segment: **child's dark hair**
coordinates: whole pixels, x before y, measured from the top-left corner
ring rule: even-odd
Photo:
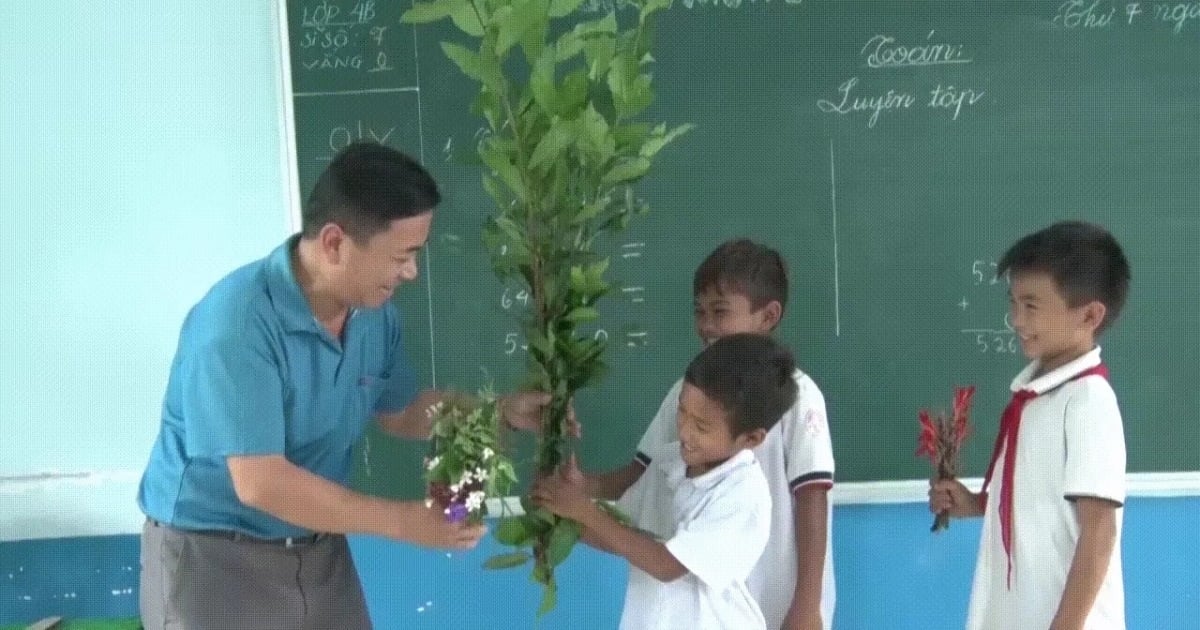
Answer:
[[[777,301],[786,309],[788,294],[788,275],[785,262],[777,251],[747,239],[734,239],[721,244],[701,263],[694,274],[693,293],[697,295],[714,288],[724,293],[737,293],[745,296],[754,310],[760,309],[772,301]]]
[[[1097,334],[1116,321],[1126,301],[1131,277],[1130,267],[1120,245],[1106,229],[1098,225],[1076,221],[1059,222],[1020,239],[1005,253],[998,265],[999,272],[1018,274],[1029,272],[1040,272],[1050,274],[1069,306],[1076,307],[1096,300],[1106,306],[1106,315],[1097,330]]]
[[[690,363],[685,374],[685,382],[700,389],[706,396],[720,404],[729,416],[731,435],[736,436],[758,429],[770,430],[781,417],[795,402],[798,388],[794,378],[796,367],[792,353],[784,346],[770,336],[746,333],[723,336],[707,347]]]
[[[336,223],[357,243],[362,244],[378,233],[386,229],[391,221],[415,216],[432,210],[440,201],[440,194],[436,183],[429,173],[414,159],[396,150],[374,142],[358,142],[350,145],[339,152],[318,179],[302,212],[302,235],[306,238],[314,238],[327,223]]]

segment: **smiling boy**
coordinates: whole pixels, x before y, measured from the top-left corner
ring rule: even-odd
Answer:
[[[998,630],[1014,628],[1050,628],[1054,630],[1119,630],[1125,628],[1120,542],[1125,491],[1125,448],[1121,414],[1095,339],[1116,320],[1126,300],[1130,279],[1129,265],[1117,241],[1101,227],[1079,222],[1062,222],[1020,239],[1002,258],[998,269],[1011,274],[1011,318],[1025,354],[1032,361],[1012,382],[1013,397],[1005,412],[981,493],[973,494],[958,481],[938,481],[930,491],[930,509],[957,517],[985,517],[967,623],[969,630]]]

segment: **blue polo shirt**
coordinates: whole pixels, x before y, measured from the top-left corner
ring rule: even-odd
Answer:
[[[416,381],[403,349],[400,317],[394,305],[351,311],[340,343],[317,322],[298,285],[290,263],[290,253],[297,241],[295,235],[263,259],[242,267],[218,282],[185,317],[162,408],[161,428],[139,488],[139,505],[150,518],[184,529],[224,529],[267,538],[305,535],[306,531],[241,503],[235,493],[225,457],[239,455],[283,455],[292,463],[332,481],[347,485],[350,476],[352,448],[377,412],[401,410],[414,398]]]

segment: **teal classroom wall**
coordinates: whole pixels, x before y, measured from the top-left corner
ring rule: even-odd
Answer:
[[[223,5],[195,2],[55,2],[0,2],[0,328],[0,539],[137,531],[136,482],[157,429],[159,408],[179,328],[187,309],[226,271],[264,254],[289,232],[280,108],[279,66],[269,3]]]

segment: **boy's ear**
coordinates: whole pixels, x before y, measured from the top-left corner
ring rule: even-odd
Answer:
[[[767,432],[764,428],[757,428],[744,433],[738,436],[737,440],[743,448],[751,449],[755,448],[765,440]]]
[[[1083,316],[1082,324],[1093,332],[1099,329],[1104,321],[1107,311],[1106,307],[1100,300],[1094,300],[1081,307]]]
[[[763,322],[768,331],[773,331],[781,321],[783,308],[778,300],[772,300],[760,309],[761,316],[763,317]]]

